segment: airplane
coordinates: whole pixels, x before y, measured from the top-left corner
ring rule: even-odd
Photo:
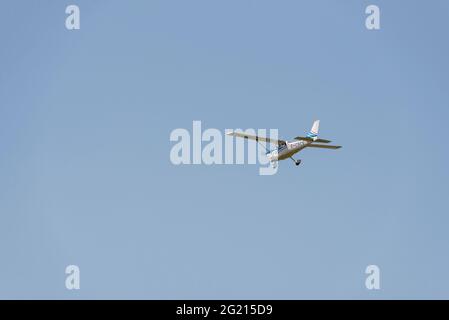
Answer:
[[[257,141],[260,145],[260,141],[262,141],[277,145],[277,148],[271,151],[267,149],[261,144],[267,151],[266,155],[274,168],[277,166],[277,162],[288,158],[292,159],[297,166],[301,163],[301,159],[295,160],[292,156],[305,148],[340,149],[343,146],[330,145],[326,144],[332,141],[318,138],[319,124],[321,120],[315,120],[309,133],[304,137],[300,136],[296,137],[291,141],[282,140],[278,139],[278,140],[265,137],[260,137],[256,135],[250,135],[243,132],[237,132],[233,131],[226,133],[228,135]]]

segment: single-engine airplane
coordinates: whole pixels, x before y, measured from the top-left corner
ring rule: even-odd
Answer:
[[[226,133],[228,135],[258,141],[256,142],[262,141],[277,145],[276,149],[270,151],[267,149],[266,155],[270,161],[273,167],[276,167],[279,160],[283,160],[289,158],[293,160],[297,166],[301,163],[301,160],[294,160],[293,155],[305,148],[307,148],[339,149],[341,146],[330,145],[326,144],[332,141],[318,138],[319,124],[320,120],[315,120],[309,133],[304,137],[299,136],[294,138],[292,141],[278,140],[265,137],[261,137],[254,135],[250,135],[243,132],[237,132],[233,131]]]

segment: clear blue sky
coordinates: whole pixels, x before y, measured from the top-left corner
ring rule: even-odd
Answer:
[[[445,0],[423,1],[339,1],[335,0],[285,1],[246,0],[220,1],[27,1],[2,1],[0,15],[0,298],[255,298],[291,299],[312,298],[449,298],[448,170],[449,102],[449,2]],[[224,166],[173,166],[169,160],[169,133],[176,128],[191,128],[193,120],[202,120],[204,128],[277,128],[285,139],[306,133],[315,119],[321,119],[320,135],[345,147],[337,151],[304,150],[301,167],[284,162],[275,176],[260,176],[256,165]],[[368,31],[365,27],[365,6],[377,3],[381,10],[381,31]],[[64,287],[66,265],[75,264],[81,268],[81,291],[69,291]],[[65,6],[77,3],[81,10],[81,31],[65,30]],[[368,291],[365,287],[365,267],[373,263],[381,268],[381,291]]]

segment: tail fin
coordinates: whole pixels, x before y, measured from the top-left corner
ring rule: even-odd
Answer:
[[[318,134],[319,128],[319,124],[320,120],[315,120],[317,121],[314,121],[313,125],[310,131],[307,135],[307,137],[312,138],[316,138]]]

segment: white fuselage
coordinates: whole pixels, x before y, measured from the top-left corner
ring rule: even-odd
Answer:
[[[301,150],[311,143],[312,142],[301,140],[297,140],[289,142],[287,141],[285,145],[283,145],[272,151],[267,154],[268,159],[272,162],[275,161],[286,159],[292,157],[293,155]]]

